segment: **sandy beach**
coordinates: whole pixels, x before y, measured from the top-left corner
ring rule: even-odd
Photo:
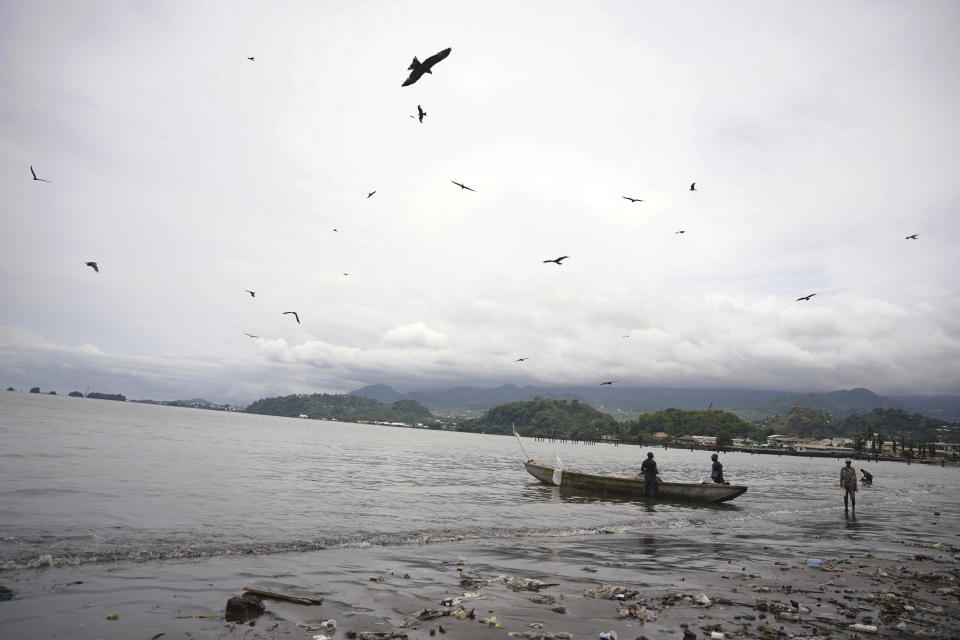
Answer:
[[[793,546],[773,561],[727,559],[708,570],[679,571],[581,561],[550,539],[541,541],[541,558],[512,553],[509,539],[493,544],[432,544],[376,549],[332,549],[310,553],[216,557],[201,560],[108,564],[34,569],[0,574],[0,583],[12,590],[13,599],[0,604],[0,632],[7,638],[145,639],[206,638],[431,638],[596,638],[613,631],[620,640],[683,638],[685,629],[701,638],[758,638],[955,637],[960,614],[956,576],[960,549],[944,542],[931,548],[902,543],[897,553],[874,553],[853,549],[845,556],[812,559]],[[264,597],[265,613],[245,623],[225,620],[226,600],[243,594],[245,586],[324,600],[321,605],[305,605]],[[621,535],[604,538],[605,545],[650,543],[642,538]],[[775,558],[778,550],[767,547],[763,557]],[[335,620],[335,631],[322,623]]]

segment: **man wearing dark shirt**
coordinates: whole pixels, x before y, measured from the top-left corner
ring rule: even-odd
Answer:
[[[646,460],[642,463],[640,471],[644,478],[644,497],[652,498],[656,498],[657,479],[658,471],[653,452],[648,452]]]
[[[723,475],[723,466],[718,459],[718,454],[714,453],[711,457],[713,462],[712,467],[711,477],[714,483],[719,484],[723,484],[725,483]]]

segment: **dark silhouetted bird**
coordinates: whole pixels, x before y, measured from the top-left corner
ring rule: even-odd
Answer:
[[[569,256],[565,255],[554,259],[551,259],[543,260],[543,263],[554,263],[560,266],[563,260],[568,258]]]
[[[470,190],[475,192],[475,190],[461,183],[451,180],[451,182],[458,186],[462,189]]]
[[[255,58],[253,57],[247,57],[247,59],[251,61],[255,61]]]
[[[797,301],[808,301],[817,294],[813,293],[799,298],[795,300]]]
[[[920,234],[913,234],[908,236],[904,239],[914,239],[914,240],[918,239],[918,235]]]
[[[420,105],[417,105],[419,122],[422,123],[424,118],[427,114],[422,108]]]
[[[625,196],[621,197],[628,200],[632,203],[641,202],[645,201],[644,200]]]
[[[695,184],[697,183],[693,182],[695,183],[691,183],[689,191],[695,191]]]
[[[674,233],[676,234],[684,234],[685,232],[685,230],[679,230]]]
[[[345,276],[349,276],[350,274],[346,272],[342,272],[342,275]]]
[[[622,336],[624,338],[629,338],[631,337],[630,334],[627,334]]]
[[[31,173],[34,181],[51,182],[50,180],[49,180],[38,178],[31,164],[30,169]]]
[[[605,381],[600,383],[601,386],[606,385],[612,385],[617,382],[619,381],[615,380],[612,380],[610,381]]]
[[[245,290],[251,297],[255,297],[255,292],[250,290]]]
[[[98,263],[93,261],[88,261],[83,264],[93,269],[95,272],[99,273]]]
[[[429,57],[421,63],[415,56],[408,68],[411,72],[408,77],[403,83],[402,86],[412,85],[420,79],[424,73],[428,73],[432,74],[432,67],[439,62],[446,58],[451,52],[452,48],[448,48]]]
[[[530,359],[527,357],[521,357],[517,359],[516,358],[515,362],[522,362],[528,360],[526,359]]]
[[[292,314],[295,318],[298,324],[300,324],[298,313],[294,311],[289,311],[287,312],[283,312],[283,314]]]
[[[367,198],[368,199],[373,196],[376,192],[376,190],[375,190],[368,193]]]
[[[261,337],[256,335],[244,332],[244,334],[253,339],[258,339]]]

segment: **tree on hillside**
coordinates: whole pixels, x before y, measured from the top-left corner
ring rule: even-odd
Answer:
[[[38,387],[34,387],[30,389],[30,393],[40,393],[40,388]]]

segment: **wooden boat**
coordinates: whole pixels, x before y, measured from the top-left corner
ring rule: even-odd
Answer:
[[[545,484],[603,494],[642,498],[645,483],[643,476],[600,475],[578,472],[563,468],[559,469],[530,460],[524,463],[526,470],[533,476]],[[660,482],[657,487],[657,499],[669,501],[691,501],[717,503],[729,501],[746,492],[748,487],[740,485],[729,485],[669,482]]]

